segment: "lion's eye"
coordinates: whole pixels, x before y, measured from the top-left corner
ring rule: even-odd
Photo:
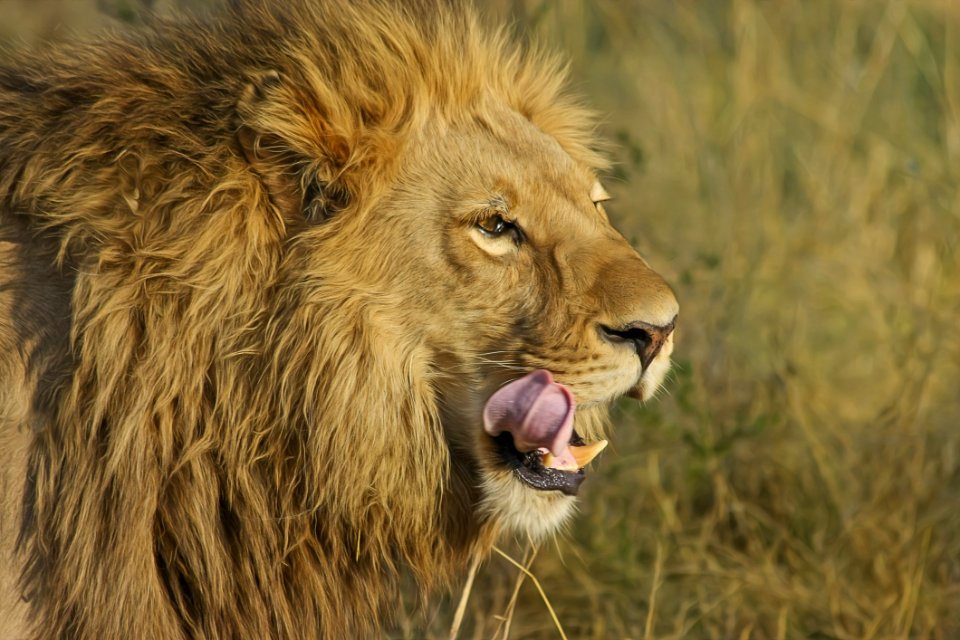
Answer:
[[[612,198],[605,190],[601,184],[598,182],[593,185],[591,190],[590,197],[595,206]]]
[[[522,239],[522,233],[519,228],[515,223],[507,221],[501,215],[494,215],[477,223],[477,228],[486,236],[492,238],[511,237],[515,243],[519,245]]]

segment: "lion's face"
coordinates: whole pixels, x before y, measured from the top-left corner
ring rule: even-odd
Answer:
[[[396,187],[365,222],[394,247],[395,254],[383,257],[391,294],[400,296],[411,324],[421,330],[436,367],[435,384],[453,465],[481,487],[480,512],[535,536],[554,530],[570,511],[587,460],[600,446],[583,448],[598,438],[609,404],[626,393],[645,400],[654,394],[668,370],[678,304],[669,287],[612,227],[601,203],[608,198],[592,170],[574,160],[556,141],[515,112],[504,109],[491,116],[490,111],[463,125],[435,125],[422,133],[427,143],[413,143]]]

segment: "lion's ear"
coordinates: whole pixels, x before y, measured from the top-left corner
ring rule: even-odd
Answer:
[[[272,202],[286,219],[293,220],[300,218],[312,223],[324,222],[349,204],[349,194],[339,178],[347,153],[342,140],[331,134],[313,135],[323,122],[317,115],[305,111],[305,101],[298,101],[295,93],[284,87],[280,74],[274,70],[254,75],[244,88],[237,106],[239,121],[236,135],[241,151],[262,182]],[[323,146],[317,145],[317,138],[324,142]]]

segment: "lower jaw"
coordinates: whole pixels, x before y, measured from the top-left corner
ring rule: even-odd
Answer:
[[[514,469],[514,473],[519,480],[535,490],[544,491],[558,491],[565,495],[574,496],[578,494],[579,488],[585,478],[584,471],[573,472],[559,471],[547,468],[544,472],[534,473],[528,472],[525,467]]]
[[[575,512],[576,498],[557,490],[537,490],[519,479],[513,471],[501,467],[501,471],[485,475],[481,483],[483,497],[478,506],[478,512],[494,523],[499,534],[519,535],[534,541],[541,541],[555,534],[564,527]]]
[[[495,437],[494,441],[507,467],[511,469],[516,480],[537,491],[550,492],[555,491],[568,496],[576,496],[585,477],[585,473],[582,469],[575,471],[565,471],[544,467],[539,461],[539,456],[536,452],[528,453],[522,453],[513,448],[512,437],[507,432]],[[579,436],[573,436],[579,440]]]

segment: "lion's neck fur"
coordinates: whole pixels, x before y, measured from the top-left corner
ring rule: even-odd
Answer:
[[[252,226],[244,211],[222,211],[217,233],[164,247],[171,259],[166,268],[100,260],[96,278],[79,277],[74,295],[76,366],[71,383],[62,393],[56,425],[84,425],[82,429],[55,426],[38,434],[31,459],[36,475],[31,520],[44,525],[32,532],[35,554],[28,585],[46,605],[43,632],[102,637],[134,637],[145,619],[163,634],[210,637],[240,635],[293,637],[303,633],[302,619],[330,622],[323,635],[341,634],[345,612],[358,630],[381,616],[403,568],[411,569],[425,588],[463,564],[494,534],[482,532],[467,502],[450,496],[449,461],[433,398],[427,352],[401,330],[380,323],[382,299],[348,290],[313,287],[307,296],[285,286],[277,232]],[[256,273],[213,274],[214,243],[230,255],[257,255]],[[120,580],[137,588],[76,590],[76,584],[107,584]],[[138,611],[138,618],[98,618],[96,612]],[[204,261],[209,260],[203,272],[170,273]],[[266,272],[275,274],[273,288],[257,287]]]
[[[495,530],[482,528],[452,477],[432,392],[430,358],[412,328],[389,326],[381,318],[402,318],[387,296],[345,287],[341,273],[313,273],[320,284],[307,289],[288,281],[280,226],[251,216],[245,208],[219,209],[216,224],[182,239],[164,237],[161,260],[147,246],[143,257],[103,240],[92,262],[81,262],[73,295],[75,366],[71,382],[62,392],[55,423],[37,435],[32,457],[35,499],[32,509],[34,555],[27,585],[46,608],[41,629],[52,636],[133,637],[142,633],[144,619],[161,635],[292,637],[303,634],[303,620],[319,620],[323,636],[343,634],[345,613],[356,630],[387,615],[383,608],[405,568],[427,589],[489,542]],[[120,579],[135,588],[77,590],[76,584],[109,584]],[[254,256],[247,264],[217,264],[217,255]],[[137,618],[103,615],[123,611],[138,611]]]

